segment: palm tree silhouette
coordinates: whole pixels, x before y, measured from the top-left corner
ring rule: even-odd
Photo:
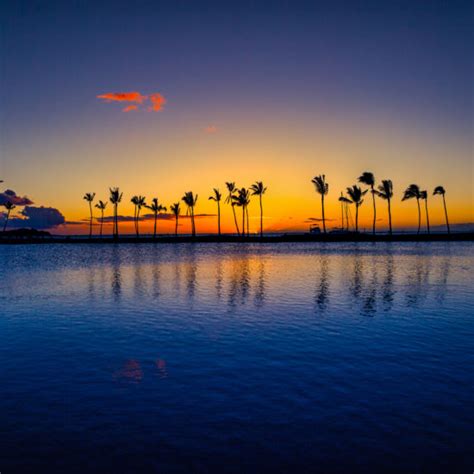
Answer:
[[[153,198],[152,201],[151,205],[144,205],[153,212],[154,216],[154,227],[153,238],[156,239],[157,223],[157,219],[159,212],[163,211],[167,211],[167,208],[159,203],[157,198]]]
[[[358,179],[359,182],[365,184],[370,187],[371,192],[372,196],[373,206],[373,226],[372,231],[375,236],[376,216],[376,210],[375,195],[376,193],[374,189],[375,183],[375,178],[373,173],[369,172],[364,172]]]
[[[390,235],[392,235],[392,228],[391,205],[391,200],[393,196],[393,185],[391,180],[382,180],[382,184],[378,186],[378,190],[376,192],[377,196],[387,201],[388,205],[389,231]]]
[[[420,199],[425,201],[425,208],[427,227],[427,231],[429,235],[430,233],[430,225],[429,220],[428,205],[427,200],[428,202],[428,194],[426,190],[420,192]]]
[[[233,197],[237,191],[237,189],[235,185],[235,182],[226,182],[226,186],[228,191],[228,195],[224,203],[231,204],[232,208],[235,226],[236,226],[237,234],[240,235],[240,233],[234,206],[235,206],[235,201]]]
[[[7,231],[6,230],[10,215],[11,211],[16,207],[12,202],[8,201],[3,204],[7,211],[7,214],[5,218],[5,224],[4,222],[3,232]]]
[[[178,202],[173,204],[170,207],[171,212],[174,214],[175,218],[175,237],[177,237],[178,233],[178,223],[180,212],[180,203]]]
[[[86,193],[83,197],[83,199],[87,201],[89,206],[90,214],[90,226],[89,238],[92,238],[92,226],[93,218],[92,203],[95,197],[95,193]]]
[[[220,237],[221,233],[221,227],[220,220],[221,222],[220,215],[220,203],[222,196],[221,192],[217,188],[213,188],[214,193],[215,194],[207,199],[215,201],[217,203],[218,211],[218,234]]]
[[[450,234],[450,228],[449,223],[447,210],[445,198],[445,194],[446,192],[443,186],[436,186],[434,190],[433,195],[441,195],[443,199],[443,203],[444,207],[445,215],[446,222],[448,234]]]
[[[362,205],[363,201],[363,197],[367,192],[367,190],[362,191],[362,190],[359,186],[355,185],[352,186],[347,188],[347,193],[350,197],[351,201],[355,204],[356,208],[355,227],[355,231],[358,232],[358,215],[359,207]]]
[[[250,188],[252,192],[252,195],[256,195],[259,196],[260,212],[260,236],[263,237],[263,214],[262,197],[265,193],[267,189],[263,184],[263,182],[259,181],[255,182]]]
[[[349,226],[348,209],[348,205],[352,203],[352,201],[344,196],[342,192],[339,198],[338,199],[339,202],[341,202],[341,216],[342,230],[344,230],[344,217],[345,215],[346,223],[346,230],[349,231]]]
[[[246,188],[242,188],[238,190],[237,194],[234,194],[232,197],[234,204],[235,205],[242,208],[242,234],[241,232],[242,237],[245,237],[246,221],[247,217],[247,235],[249,234],[248,213],[247,208],[250,201],[250,192]]]
[[[135,205],[134,214],[135,230],[137,239],[139,236],[139,218],[142,206],[146,206],[145,197],[140,195],[138,196],[134,196],[131,198],[131,202]]]
[[[187,215],[190,215],[191,219],[192,229],[192,237],[195,237],[196,233],[194,214],[194,208],[196,204],[198,197],[198,195],[194,196],[192,191],[188,192],[186,192],[182,198],[182,200],[187,206]]]
[[[324,198],[328,193],[328,189],[329,187],[328,183],[326,183],[325,179],[325,175],[320,175],[313,178],[312,182],[315,186],[316,190],[321,196],[322,215],[323,229],[324,233],[326,233],[325,217]]]
[[[103,229],[104,216],[104,212],[106,208],[107,204],[107,202],[104,202],[100,200],[99,201],[95,206],[97,208],[101,211],[100,231],[100,237],[102,237]]]
[[[420,232],[421,224],[421,212],[420,205],[419,201],[421,197],[419,186],[415,184],[412,184],[408,186],[408,187],[405,191],[402,200],[403,201],[415,198],[417,202],[418,212],[418,229],[417,234],[421,233]]]
[[[114,224],[113,235],[115,239],[118,239],[119,234],[118,227],[118,205],[121,201],[122,199],[123,193],[121,193],[118,187],[113,187],[115,188],[109,188],[109,190],[110,194],[109,199],[111,203],[114,207]]]

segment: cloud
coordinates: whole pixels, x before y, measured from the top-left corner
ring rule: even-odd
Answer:
[[[126,106],[123,110],[123,112],[127,112],[134,111],[138,110],[138,106],[136,105],[130,105]]]
[[[307,223],[322,222],[323,220],[324,219],[320,218],[311,217],[307,219],[303,222]],[[327,222],[331,222],[336,220],[337,219],[325,218],[326,223]]]
[[[216,125],[208,125],[208,126],[204,128],[204,132],[208,134],[212,134],[217,133],[218,129]]]
[[[159,111],[163,109],[164,104],[166,104],[166,100],[162,95],[158,93],[153,93],[155,94],[150,94],[149,99],[152,104],[149,110],[155,111]]]
[[[8,224],[10,228],[24,228],[47,229],[56,227],[65,223],[65,218],[59,210],[54,208],[40,207],[27,206],[21,211],[20,215],[24,218],[18,217],[10,219]]]
[[[32,202],[27,196],[19,196],[12,190],[8,189],[1,193],[0,194],[0,205],[2,205],[6,203],[6,202],[10,202],[17,206],[25,206],[33,204],[33,200]]]
[[[115,92],[116,93],[109,93],[101,94],[96,97],[103,100],[106,102],[130,102],[142,104],[147,97],[138,92],[123,92],[119,93]]]
[[[131,92],[111,92],[98,95],[96,97],[106,103],[116,102],[123,103],[131,103],[122,109],[123,112],[127,112],[139,110],[139,106],[137,104],[141,105],[147,102],[150,104],[144,110],[157,112],[162,110],[167,101],[163,95],[159,93],[152,93],[148,95],[144,95],[136,91]]]

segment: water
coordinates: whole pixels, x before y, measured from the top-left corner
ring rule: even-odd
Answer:
[[[339,244],[308,243],[255,245],[81,245],[1,246],[0,256],[0,472],[7,472],[318,472],[471,472],[474,465],[474,403],[473,243]]]

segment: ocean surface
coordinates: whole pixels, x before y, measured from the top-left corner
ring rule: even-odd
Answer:
[[[473,472],[474,466],[474,247],[472,243],[429,243],[175,244],[62,245],[0,246],[0,473],[18,472],[189,472],[340,472]]]

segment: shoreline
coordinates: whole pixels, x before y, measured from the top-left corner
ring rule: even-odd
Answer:
[[[131,244],[153,243],[158,244],[201,243],[284,243],[317,242],[333,243],[344,242],[446,242],[474,241],[474,232],[461,232],[449,234],[445,233],[429,234],[397,234],[393,235],[383,234],[377,235],[359,233],[337,234],[281,234],[258,236],[253,235],[244,238],[233,235],[199,235],[195,237],[189,236],[159,236],[155,238],[148,236],[141,237],[125,236],[115,239],[109,236],[100,238],[101,237],[72,237],[68,236],[62,237],[47,236],[35,237],[10,237],[0,236],[0,245],[49,244],[118,244],[122,243]]]

